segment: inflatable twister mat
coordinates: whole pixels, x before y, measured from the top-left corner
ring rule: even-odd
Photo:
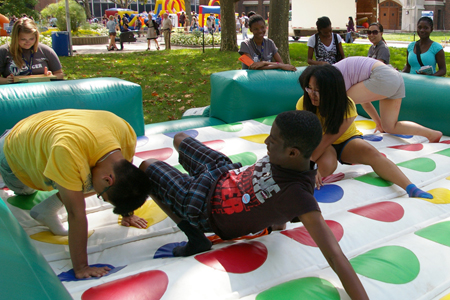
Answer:
[[[110,274],[99,279],[75,280],[70,262],[67,237],[55,236],[29,216],[29,210],[50,194],[40,192],[30,197],[17,197],[6,189],[0,195],[74,299],[247,299],[267,300],[272,299],[349,299],[340,282],[301,223],[288,224],[286,230],[269,233],[263,232],[239,240],[223,241],[211,236],[214,243],[212,250],[192,257],[175,258],[170,254],[173,247],[185,241],[185,236],[150,198],[136,213],[149,221],[147,229],[120,227],[120,217],[113,214],[111,205],[98,200],[95,196],[86,199],[89,228],[88,251],[90,264],[109,265],[112,269]],[[430,144],[424,137],[383,134],[373,134],[376,125],[371,121],[358,117],[357,126],[364,134],[364,138],[395,163],[419,187],[433,194],[434,199],[408,198],[402,189],[376,176],[370,167],[359,165],[339,166],[334,175],[327,178],[326,185],[314,193],[325,218],[366,289],[371,299],[450,299],[450,165],[450,138],[446,137],[439,143]],[[187,130],[187,134],[228,155],[235,162],[250,165],[267,153],[264,141],[270,131],[274,116],[237,123]],[[134,162],[137,166],[146,158],[157,158],[179,168],[177,152],[172,147],[174,133],[139,137]],[[65,211],[61,209],[60,216],[63,221],[68,220]]]

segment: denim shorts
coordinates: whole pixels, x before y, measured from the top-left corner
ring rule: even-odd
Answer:
[[[342,152],[345,147],[351,140],[359,138],[359,139],[363,139],[361,135],[356,135],[351,137],[345,141],[339,144],[334,144],[332,145],[335,150],[336,150],[337,156],[338,161],[342,164],[346,164],[349,165],[349,163],[344,162],[341,160],[341,156]]]

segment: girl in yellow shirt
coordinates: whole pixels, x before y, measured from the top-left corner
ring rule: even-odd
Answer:
[[[382,178],[396,184],[405,190],[410,197],[418,197],[432,199],[432,195],[417,188],[394,163],[381,154],[377,149],[361,138],[362,133],[357,130],[354,121],[357,115],[355,103],[347,96],[343,77],[339,70],[330,65],[310,66],[301,74],[299,81],[305,95],[299,100],[296,106],[297,110],[309,110],[318,116],[323,128],[323,139],[310,158],[317,163],[318,169],[316,180],[317,189],[322,185],[322,178],[332,174],[336,170],[338,161],[344,164],[359,164],[370,165],[376,174]]]

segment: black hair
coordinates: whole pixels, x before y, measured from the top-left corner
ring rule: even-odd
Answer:
[[[114,163],[113,169],[115,176],[115,182],[106,193],[108,196],[108,201],[115,206],[113,212],[116,214],[120,214],[124,215],[132,212],[144,204],[150,193],[150,189],[151,183],[144,171],[141,170],[128,161],[124,159]]]
[[[377,22],[373,22],[375,23],[371,23],[369,26],[369,27],[372,26],[376,26],[378,27],[380,32],[383,33],[384,31],[384,29],[381,23]],[[383,37],[382,38],[382,39],[385,43],[386,45],[387,43]]]
[[[315,113],[318,111],[324,120],[322,125],[326,134],[335,134],[339,132],[339,129],[345,118],[348,115],[351,104],[351,100],[347,97],[344,78],[341,73],[336,67],[329,65],[317,65],[307,67],[299,77],[299,82],[304,92],[303,109]],[[305,89],[309,86],[310,78],[315,77],[320,96],[319,107],[313,105],[309,96]]]
[[[316,24],[318,32],[319,31],[330,26],[331,26],[331,22],[329,18],[325,16],[322,17],[317,19]]]
[[[428,23],[430,26],[432,30],[434,25],[434,24],[432,19],[430,17],[424,16],[420,18],[419,17],[419,21],[418,19],[417,25],[422,21],[424,21]]]
[[[348,25],[350,26],[354,26],[354,22],[352,16],[349,16],[349,18],[350,20]]]
[[[257,13],[253,11],[249,11],[251,12],[248,12],[247,17],[249,18]]]
[[[280,135],[284,142],[284,147],[292,147],[298,149],[302,154],[304,158],[310,158],[313,152],[320,143],[322,136],[322,128],[319,120],[317,116],[311,112],[298,110],[299,111],[287,111],[279,114],[274,121],[280,131]]]
[[[265,21],[263,17],[257,14],[255,14],[251,16],[249,20],[249,28],[250,28],[253,26],[251,25],[260,21],[264,22],[265,25]]]

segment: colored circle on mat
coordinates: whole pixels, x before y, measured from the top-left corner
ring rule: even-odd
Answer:
[[[137,141],[136,146],[137,148],[141,147],[145,145],[149,142],[149,138],[146,136],[139,136],[138,138],[137,136]]]
[[[354,178],[354,179],[371,185],[381,187],[388,187],[394,184],[390,182],[383,179],[373,172],[357,177]]]
[[[407,135],[395,134],[391,134],[392,136],[401,137],[399,138],[409,139],[413,137],[413,135]]]
[[[403,167],[413,170],[421,172],[430,172],[436,169],[436,165],[435,161],[429,158],[425,158],[421,157],[423,158],[418,158],[400,163],[396,165]]]
[[[213,141],[209,141],[203,142],[203,144],[217,151],[218,151],[224,148],[225,146],[225,141],[221,140],[211,140]]]
[[[449,180],[450,180],[450,176],[449,176],[444,179]]]
[[[388,201],[382,201],[384,202],[375,203],[349,210],[349,212],[371,219],[383,222],[394,222],[399,220],[403,217],[404,213],[403,207],[399,204],[394,202]]]
[[[255,134],[257,135],[253,135],[240,137],[241,138],[248,141],[255,143],[262,144],[264,144],[264,142],[269,135],[270,134]]]
[[[241,242],[215,250],[200,254],[195,256],[195,259],[201,263],[214,269],[230,273],[240,274],[252,272],[260,267],[266,260],[268,255],[268,251],[265,245],[260,242],[254,241],[248,242]]]
[[[9,203],[14,206],[20,208],[24,210],[30,210],[36,205],[40,203],[58,192],[57,190],[52,190],[54,191],[37,191],[36,193],[29,195],[17,195],[10,197],[7,199],[8,203]]]
[[[450,144],[450,140],[446,140],[444,141],[440,141],[440,143],[449,144]]]
[[[31,239],[42,242],[52,244],[64,245],[68,245],[68,236],[62,236],[54,235],[52,232],[48,231],[43,231],[38,233],[31,235],[30,236]],[[89,230],[88,233],[88,239],[95,231],[93,230]]]
[[[237,132],[241,131],[244,127],[245,126],[241,123],[237,122],[238,123],[233,123],[210,126],[213,128],[223,132]]]
[[[286,230],[281,231],[281,234],[291,238],[296,241],[304,245],[313,247],[317,247],[317,245],[310,235],[306,228],[303,226],[297,228]],[[344,232],[343,228],[341,224],[335,221],[329,220],[325,220],[326,224],[329,226],[335,237],[338,242],[342,239]]]
[[[196,138],[198,135],[199,134],[197,130],[185,130],[187,131],[173,132],[165,133],[163,134],[171,138],[172,138],[178,133],[182,132],[188,135],[193,138]]]
[[[371,250],[350,260],[350,262],[356,273],[378,281],[393,284],[404,284],[410,282],[416,278],[420,271],[420,264],[418,259],[412,251],[400,246],[386,246]]]
[[[229,157],[233,163],[241,162],[242,166],[253,165],[257,160],[257,155],[251,152],[244,152],[242,153],[237,154],[233,155],[230,155]]]
[[[183,247],[184,246],[188,243],[185,241],[184,241],[182,242],[169,243],[162,246],[157,249],[153,257],[155,259],[159,258],[174,257],[173,253],[173,249],[179,246]]]
[[[374,142],[378,142],[383,140],[383,137],[381,136],[369,134],[365,135],[364,135],[361,137],[365,140]]]
[[[167,289],[169,281],[167,274],[165,272],[158,270],[151,270],[109,282],[90,288],[83,293],[81,297],[82,300],[110,300],[135,299],[158,300],[163,297]]]
[[[328,184],[323,186],[322,186],[319,191],[316,187],[314,191],[314,196],[318,202],[323,203],[333,203],[338,201],[343,198],[344,193],[343,189],[339,186],[334,184]]]
[[[429,193],[433,195],[433,199],[420,198],[418,199],[424,200],[430,202],[434,204],[449,204],[450,202],[450,190],[443,188],[437,188],[427,191]]]
[[[450,157],[450,148],[448,149],[442,150],[438,152],[434,153],[437,154],[438,154]]]
[[[256,121],[265,125],[272,126],[274,121],[276,117],[276,115],[273,116],[265,117],[254,119],[254,121]]]
[[[328,281],[317,277],[306,277],[283,283],[273,287],[260,293],[256,296],[256,300],[296,300],[300,299],[317,300],[327,299],[330,300],[340,300],[340,295],[336,288]]]
[[[415,232],[415,234],[424,238],[449,247],[450,247],[450,239],[448,238],[450,234],[450,221],[444,221],[446,222],[442,222],[426,227]]]
[[[400,145],[387,147],[390,148],[402,150],[409,151],[419,151],[423,149],[423,144],[411,144],[407,145]]]
[[[443,297],[438,300],[450,300],[450,294],[448,294]]]
[[[144,219],[148,222],[146,228],[150,228],[149,227],[158,223],[167,218],[167,216],[157,204],[152,200],[147,200],[142,206],[135,211],[134,210],[134,215]],[[120,226],[122,220],[122,216],[118,216],[118,222]]]
[[[375,129],[376,127],[376,123],[374,121],[368,120],[362,120],[360,121],[355,121],[355,124],[358,129],[364,130],[368,130]]]
[[[135,156],[140,158],[144,160],[152,158],[155,159],[162,161],[166,160],[171,157],[174,151],[172,148],[167,147],[165,148],[157,149],[139,152],[135,153]]]

